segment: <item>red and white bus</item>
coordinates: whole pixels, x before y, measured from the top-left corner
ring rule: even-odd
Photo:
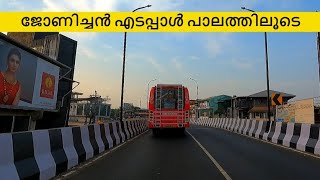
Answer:
[[[184,133],[185,128],[190,128],[189,118],[190,120],[190,106],[189,93],[188,88],[180,84],[158,84],[150,89],[149,108],[148,127],[153,130],[153,134],[158,135],[161,129],[169,128],[173,128],[178,129]]]

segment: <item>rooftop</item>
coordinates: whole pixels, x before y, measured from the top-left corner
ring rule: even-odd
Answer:
[[[212,96],[204,99],[200,99],[198,100],[202,102],[207,101],[213,98],[226,97],[228,97],[233,98],[231,96],[225,95],[224,94],[222,95]]]
[[[233,97],[233,99],[244,99],[249,97],[247,96],[237,96]]]
[[[273,93],[280,94],[282,94],[283,97],[290,98],[294,98],[296,95],[289,94],[282,92],[271,90],[269,92],[270,97]],[[256,98],[263,97],[267,97],[267,90],[265,90],[260,92],[247,96],[249,97]]]

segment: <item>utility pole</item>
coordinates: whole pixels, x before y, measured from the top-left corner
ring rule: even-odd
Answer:
[[[270,97],[269,80],[269,73],[268,56],[268,49],[267,38],[267,34],[268,33],[264,32],[264,36],[265,50],[265,57],[266,71],[267,87],[267,98],[268,114],[268,124],[266,130],[266,131],[270,131],[269,130],[271,124],[270,109]],[[252,12],[256,12],[250,9],[244,8],[246,7],[241,7],[241,9],[246,10]]]
[[[122,75],[121,92],[121,96],[120,113],[120,121],[122,122],[123,120],[123,98],[124,88],[124,84],[125,68],[126,52],[127,36],[127,32],[124,33],[124,37],[123,54],[123,60]],[[138,10],[151,7],[151,5],[147,5],[147,6],[140,7],[132,11],[133,12],[137,11]],[[123,125],[122,123],[120,124]]]
[[[197,91],[196,104],[195,109],[196,121],[198,118],[198,109],[199,105],[198,102],[199,104],[198,99],[198,83],[195,79],[191,78],[189,78],[195,82],[197,87],[196,86]]]
[[[158,79],[153,79],[148,82],[147,96],[147,109],[149,109],[149,88],[150,84],[152,81],[156,81]]]

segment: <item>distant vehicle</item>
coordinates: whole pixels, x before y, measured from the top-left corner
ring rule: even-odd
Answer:
[[[190,127],[189,119],[190,117],[190,106],[189,93],[188,88],[180,84],[158,84],[150,89],[149,108],[148,125],[149,129],[152,129],[154,135],[159,135],[161,129],[174,128],[184,133],[185,129]]]

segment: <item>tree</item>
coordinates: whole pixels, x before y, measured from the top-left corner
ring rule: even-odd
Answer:
[[[120,108],[116,109],[111,109],[111,112],[110,117],[114,119],[118,118],[120,115]]]

